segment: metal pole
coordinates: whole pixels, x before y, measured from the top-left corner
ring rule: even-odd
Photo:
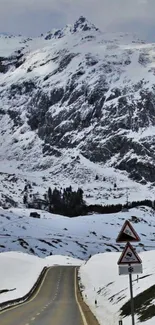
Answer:
[[[131,302],[131,313],[132,321],[132,325],[135,325],[134,312],[134,303],[133,294],[132,279],[132,273],[129,273],[129,282],[130,288]]]

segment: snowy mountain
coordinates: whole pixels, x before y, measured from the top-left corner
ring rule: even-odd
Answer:
[[[73,26],[67,25],[64,29],[51,31],[46,34],[34,39],[14,36],[0,35],[0,173],[1,182],[0,187],[1,205],[9,194],[20,206],[22,202],[21,194],[25,183],[29,180],[33,180],[37,190],[42,194],[47,186],[64,186],[69,185],[82,186],[85,192],[86,199],[90,202],[105,203],[109,202],[114,203],[126,201],[127,192],[130,199],[154,198],[155,166],[155,157],[154,153],[155,145],[154,137],[155,133],[155,44],[146,44],[133,35],[120,33],[107,34],[102,32],[83,17],[80,17]],[[95,180],[96,173],[100,177]],[[113,188],[116,182],[117,190]]]
[[[0,252],[19,251],[41,257],[45,257],[51,255],[65,255],[86,260],[92,255],[105,252],[120,252],[125,245],[116,243],[116,238],[125,220],[130,220],[141,238],[141,242],[135,245],[138,252],[155,249],[155,233],[154,229],[155,225],[154,211],[150,208],[140,207],[142,208],[132,209],[127,212],[122,212],[113,214],[101,215],[98,214],[83,216],[75,218],[69,218],[62,216],[50,214],[50,213],[37,210],[40,215],[40,219],[36,219],[29,216],[30,212],[35,210],[19,209],[0,210]]]

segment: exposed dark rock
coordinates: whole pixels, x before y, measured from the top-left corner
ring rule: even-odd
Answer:
[[[13,110],[8,110],[7,113],[13,121],[15,127],[16,126],[20,126],[24,123],[23,122],[21,119],[20,115],[17,111]]]
[[[97,31],[99,29],[97,28],[92,24],[89,24],[86,18],[82,16],[75,22],[73,29],[73,31],[74,33],[78,31],[79,29],[83,31],[88,31],[93,29]]]
[[[10,70],[15,72],[15,78],[13,83],[12,74],[8,82],[4,79],[0,85],[0,97],[2,98],[0,110],[2,120],[7,113],[13,124],[12,132],[17,131],[19,126],[27,122],[31,129],[42,141],[42,149],[43,157],[50,155],[61,156],[62,149],[78,148],[84,156],[95,162],[101,162],[128,173],[131,178],[143,184],[147,182],[155,183],[155,138],[153,133],[144,131],[155,127],[155,87],[143,78],[136,81],[126,74],[133,59],[134,50],[138,53],[137,65],[141,65],[141,69],[145,69],[150,61],[149,50],[141,49],[126,49],[119,48],[118,40],[113,41],[99,38],[98,43],[96,40],[99,34],[98,29],[87,21],[82,15],[73,26],[68,26],[61,30],[50,32],[45,36],[46,41],[54,38],[54,42],[44,42],[51,45],[51,49],[40,61],[32,55],[34,62],[28,61],[26,48],[31,39],[21,40],[21,48],[16,50],[10,57],[0,57],[0,73],[4,74]],[[16,77],[25,61],[30,63],[26,65],[25,76],[19,74],[19,81]],[[91,53],[89,45],[92,40],[97,44],[96,54],[94,49]],[[67,43],[69,37],[65,38],[65,32],[73,38],[73,46]],[[29,143],[23,150],[29,150],[33,149],[33,143]],[[81,46],[85,46],[89,42],[88,48],[81,54]],[[103,45],[105,54],[103,59],[99,52]],[[61,43],[58,39],[64,37],[62,49],[56,42]],[[12,142],[21,145],[17,135]]]
[[[57,71],[57,72],[61,72],[62,71],[69,65],[73,58],[77,56],[79,54],[72,53],[68,53],[70,54],[66,54],[59,63],[59,67]]]

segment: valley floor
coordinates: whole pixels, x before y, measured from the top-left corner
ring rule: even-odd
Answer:
[[[122,212],[111,214],[95,214],[71,218],[53,214],[43,211],[31,209],[13,209],[6,210],[0,209],[0,252],[13,251],[21,251],[25,253],[36,255],[40,257],[45,257],[51,255],[65,255],[80,259],[87,260],[92,255],[105,252],[118,252],[122,250],[122,245],[116,243],[116,238],[125,220],[129,220],[133,223],[135,229],[141,238],[141,242],[136,245],[137,251],[151,250],[155,249],[155,234],[154,230],[155,224],[154,211],[153,209],[145,207],[131,209],[126,212]],[[37,211],[40,215],[40,219],[29,217],[31,211]]]

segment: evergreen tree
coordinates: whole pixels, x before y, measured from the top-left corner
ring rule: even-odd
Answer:
[[[23,204],[27,204],[28,199],[27,194],[26,192],[23,197]]]
[[[61,205],[61,191],[59,191],[56,187],[53,191],[52,196],[52,204],[55,205],[53,206],[57,208],[58,207]]]
[[[52,202],[52,191],[50,187],[49,186],[47,196],[48,196],[48,200],[51,204]]]
[[[83,205],[84,204],[83,195],[83,190],[80,188],[78,188],[77,195],[78,201],[80,205]]]

